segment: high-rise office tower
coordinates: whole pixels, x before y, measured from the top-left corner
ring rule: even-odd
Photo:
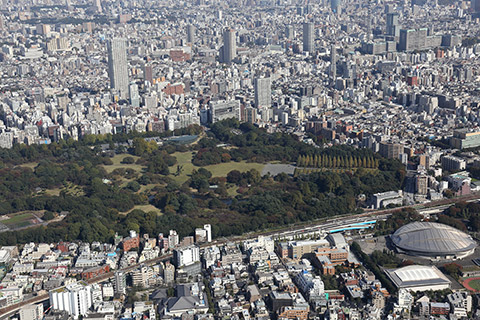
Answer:
[[[223,62],[226,63],[231,63],[232,61],[236,56],[236,34],[235,30],[231,29],[227,29],[224,33],[223,38],[224,42],[223,49]]]
[[[139,107],[140,105],[140,97],[138,89],[138,85],[134,82],[131,82],[129,86],[129,91],[130,103],[132,107]]]
[[[332,11],[336,13],[340,14],[341,10],[341,0],[332,0],[330,1],[331,9]]]
[[[425,50],[426,46],[427,32],[427,28],[421,28],[419,29],[401,29],[399,39],[398,50],[403,51]]]
[[[128,99],[128,86],[129,82],[128,75],[127,54],[126,49],[126,40],[122,38],[114,38],[108,42],[107,46],[108,50],[108,61],[110,84],[110,88],[117,90],[119,94],[121,99]]]
[[[186,30],[187,36],[187,43],[189,43],[193,44],[195,40],[195,29],[193,25],[188,25]]]
[[[314,28],[313,23],[304,23],[303,26],[303,51],[306,52],[313,53],[314,51]]]
[[[285,35],[286,39],[289,39],[290,40],[294,38],[295,33],[294,29],[292,25],[287,25],[285,31]]]
[[[336,52],[336,48],[334,44],[333,44],[330,49],[331,50],[330,55],[330,59],[331,63],[330,68],[330,76],[334,81],[336,78],[336,74],[337,72],[336,67],[337,59]]]
[[[472,0],[472,7],[474,11],[474,12],[479,13],[480,13],[480,0]]]
[[[399,17],[399,13],[387,13],[386,20],[386,34],[390,36],[398,37],[400,33]]]
[[[257,108],[264,107],[271,107],[271,79],[269,78],[256,78],[255,81],[254,85],[255,91],[255,105]]]
[[[0,31],[6,30],[5,29],[5,24],[4,20],[5,21],[3,16],[0,16]]]
[[[143,75],[144,81],[147,81],[151,83],[149,84],[153,84],[153,69],[151,65],[149,65],[145,64],[143,70],[144,74]]]

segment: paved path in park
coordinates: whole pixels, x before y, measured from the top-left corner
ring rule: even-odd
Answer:
[[[294,165],[288,164],[273,164],[267,163],[269,164],[266,164],[261,173],[263,177],[263,175],[267,175],[268,173],[272,176],[275,176],[283,172],[289,175],[293,175],[296,167]]]

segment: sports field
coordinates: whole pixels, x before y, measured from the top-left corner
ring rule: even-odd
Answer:
[[[480,292],[480,277],[472,277],[474,278],[469,278],[464,280],[463,282],[463,286],[467,289],[471,291]]]
[[[36,216],[42,216],[44,212],[40,211],[35,214],[34,212],[21,212],[13,214],[10,214],[6,216],[2,216],[1,223],[7,226],[11,229],[15,229],[19,228],[28,227],[37,224],[41,222]]]

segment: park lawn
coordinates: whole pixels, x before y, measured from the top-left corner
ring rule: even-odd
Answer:
[[[140,157],[132,155],[126,154],[118,154],[111,158],[111,159],[113,163],[112,165],[103,165],[108,174],[119,168],[123,168],[125,169],[130,168],[136,171],[137,172],[141,172],[144,167],[135,163],[131,164],[124,164],[120,162],[126,157],[132,157],[136,162]]]
[[[162,214],[161,210],[150,204],[146,205],[138,205],[134,206],[134,208],[127,212],[120,212],[120,214],[125,215],[126,215],[132,211],[137,209],[146,212],[155,212],[155,214],[159,216],[163,215],[163,212]]]
[[[254,169],[261,173],[265,165],[260,163],[249,163],[245,161],[235,162],[222,163],[203,167],[211,172],[213,177],[226,177],[229,172],[233,170],[237,170],[241,172],[245,172]]]
[[[47,189],[43,192],[47,195],[54,196],[59,196],[61,191],[65,191],[67,194],[75,196],[84,196],[85,194],[82,187],[81,187],[70,182],[65,182],[67,183],[63,186],[58,188],[48,189]]]
[[[141,185],[141,187],[139,191],[137,192],[140,193],[144,192],[149,191],[155,187],[157,185],[155,184],[149,184],[145,185]]]
[[[236,187],[231,187],[227,189],[227,192],[229,196],[234,197],[239,194],[238,193],[238,191],[237,193],[238,187],[234,186]]]
[[[59,196],[61,191],[64,188],[55,188],[51,189],[47,189],[44,191],[45,195],[52,196]]]
[[[181,184],[188,180],[190,175],[194,169],[202,168],[192,164],[192,160],[193,152],[177,152],[171,155],[177,157],[177,164],[171,167],[170,166],[171,175],[170,175],[172,179]],[[247,163],[246,161],[236,162],[231,162],[223,163],[212,165],[202,167],[212,172],[212,177],[226,177],[229,172],[233,170],[237,170],[241,172],[245,172],[250,170],[255,169],[261,173],[265,165],[260,163]],[[175,174],[177,165],[184,167],[180,175],[176,176]]]

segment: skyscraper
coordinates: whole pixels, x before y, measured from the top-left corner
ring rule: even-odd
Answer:
[[[472,0],[472,5],[474,12],[479,13],[480,13],[480,0]]]
[[[285,31],[285,35],[286,39],[289,39],[290,40],[294,38],[295,33],[294,29],[292,25],[287,25]]]
[[[427,28],[422,28],[418,29],[401,29],[400,32],[398,49],[401,51],[405,51],[424,50],[426,47],[427,32]]]
[[[2,16],[0,16],[0,31],[6,30],[5,29],[4,17]]]
[[[223,62],[226,63],[231,63],[232,61],[236,56],[236,34],[235,30],[231,29],[226,29],[228,30],[225,30],[223,38],[224,42],[223,49]]]
[[[129,91],[130,103],[132,107],[139,107],[140,105],[140,97],[138,89],[138,85],[134,82],[131,82],[129,86]]]
[[[330,59],[331,63],[330,68],[330,76],[334,81],[336,78],[336,72],[337,74],[336,65],[337,60],[336,53],[336,47],[333,43],[330,49]]]
[[[195,36],[195,29],[193,25],[188,25],[186,30],[187,36],[187,43],[189,43],[193,44],[195,40],[194,38]]]
[[[303,51],[306,52],[313,53],[314,51],[314,28],[313,23],[304,23],[303,26]]]
[[[143,69],[144,75],[144,80],[150,82],[148,83],[153,84],[153,69],[151,65],[146,65],[148,64],[144,65],[144,71]]]
[[[269,78],[256,78],[255,81],[254,85],[255,89],[255,105],[257,108],[264,107],[271,107],[271,79]]]
[[[122,38],[114,38],[108,42],[107,46],[108,50],[108,61],[110,84],[110,88],[117,90],[119,94],[121,99],[127,99],[129,90],[128,86],[129,82],[128,75],[127,54],[126,49],[126,40]]]
[[[386,30],[386,34],[390,36],[398,37],[400,33],[399,17],[399,13],[387,13],[386,20],[386,25],[387,23]]]
[[[330,2],[331,6],[331,10],[336,13],[339,13],[340,9],[341,1],[339,0],[331,0]]]

